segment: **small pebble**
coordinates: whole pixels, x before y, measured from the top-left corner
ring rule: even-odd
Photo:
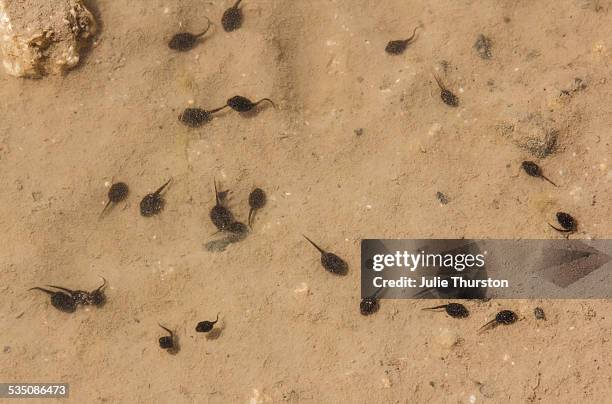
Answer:
[[[449,199],[446,195],[441,192],[437,192],[436,195],[436,196],[440,203],[444,205],[449,203]]]
[[[546,320],[546,318],[545,313],[543,309],[539,307],[536,307],[534,310],[534,315],[537,320]]]

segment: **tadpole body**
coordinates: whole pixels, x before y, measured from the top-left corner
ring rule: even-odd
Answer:
[[[239,7],[241,0],[237,0],[235,4],[231,7],[225,10],[223,14],[221,22],[223,27],[226,32],[231,32],[238,29],[242,26],[243,20],[243,16],[242,11]]]
[[[378,311],[379,307],[378,294],[384,289],[381,287],[374,293],[370,296],[365,297],[361,299],[360,306],[360,311],[361,315],[367,316],[373,314]]]

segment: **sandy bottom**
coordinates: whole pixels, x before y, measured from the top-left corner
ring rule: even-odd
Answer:
[[[80,68],[66,76],[27,81],[0,75],[0,210],[1,242],[0,374],[2,381],[71,383],[71,402],[209,402],[214,403],[329,402],[605,402],[610,400],[612,305],[609,301],[467,301],[472,316],[462,321],[420,310],[432,301],[384,300],[377,314],[366,318],[359,313],[359,247],[361,238],[560,238],[548,225],[557,210],[569,212],[580,222],[575,238],[604,238],[612,236],[610,193],[612,189],[611,144],[612,102],[610,2],[593,0],[531,1],[323,1],[243,0],[244,27],[226,34],[218,23],[228,1],[100,0],[93,7],[101,20],[101,35]],[[267,191],[269,202],[257,215],[251,235],[221,252],[208,252],[203,245],[218,236],[207,214],[214,204],[213,177],[230,191],[228,205],[241,220],[247,220],[249,192],[257,185]],[[176,118],[191,102],[204,108],[218,107],[235,94],[274,100],[279,108],[263,108],[249,117],[225,111],[201,129],[187,129]],[[66,314],[53,309],[47,296],[27,288],[49,284],[92,290],[100,284],[99,274],[108,280],[106,306]],[[187,53],[171,52],[165,44],[179,30],[200,31],[207,15],[216,23],[197,48]],[[347,260],[349,275],[337,278],[321,269],[318,253],[300,235],[304,234]],[[139,200],[171,178],[164,212],[150,219],[139,216]],[[112,181],[127,181],[131,195],[99,220]],[[504,307],[520,314],[520,322],[479,334],[475,331]],[[164,334],[158,322],[176,331],[182,351],[172,356],[158,348],[157,339]],[[419,24],[416,39],[400,57],[383,52],[388,40],[407,38]],[[520,171],[524,159],[536,160],[559,188]],[[442,103],[433,72],[460,98],[456,109]],[[218,332],[209,338],[194,331],[197,321],[214,319],[221,312]],[[492,40],[491,59],[482,59],[473,46],[481,33]],[[532,314],[536,305],[545,309],[547,321],[537,321]],[[444,193],[447,203],[441,204],[435,193]]]

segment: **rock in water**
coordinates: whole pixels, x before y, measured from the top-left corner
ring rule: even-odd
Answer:
[[[92,14],[84,5],[82,0],[23,0],[19,1],[5,0],[0,0],[0,46],[3,56],[3,65],[7,73],[13,76],[39,78],[48,74],[60,74],[76,66],[80,62],[81,53],[89,44],[97,29],[97,25]]]

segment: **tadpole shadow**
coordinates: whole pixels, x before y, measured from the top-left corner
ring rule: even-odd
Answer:
[[[223,325],[219,327],[215,328],[208,333],[206,335],[206,339],[209,340],[215,340],[219,338],[222,334],[225,328],[225,321],[223,321]]]

